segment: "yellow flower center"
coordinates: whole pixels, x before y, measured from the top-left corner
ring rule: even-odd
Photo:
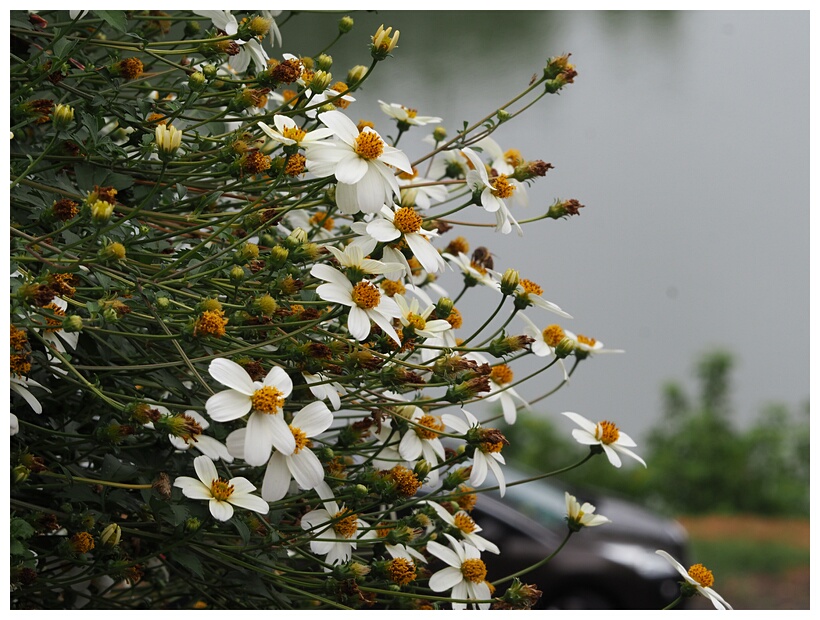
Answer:
[[[409,313],[406,319],[411,327],[416,330],[423,330],[426,326],[426,322],[424,318],[417,314],[413,313]]]
[[[306,447],[310,447],[312,445],[305,432],[300,428],[289,425],[289,429],[293,435],[295,442],[295,448],[293,454],[296,454]]]
[[[282,96],[284,101],[287,106],[292,106],[298,97],[298,93],[295,91],[290,89],[286,89],[282,91]]]
[[[414,428],[418,436],[422,439],[430,440],[438,437],[438,433],[434,431],[444,431],[444,424],[437,418],[428,414],[426,414],[416,421],[418,425]]]
[[[498,441],[482,440],[480,447],[481,451],[485,453],[497,453],[502,451],[503,445],[503,441]]]
[[[463,321],[461,313],[454,307],[453,307],[449,316],[445,319],[450,324],[453,329],[459,329],[462,325]]]
[[[217,478],[212,480],[211,489],[212,496],[219,501],[226,501],[231,497],[234,491],[234,486],[232,485],[226,480],[222,478]]]
[[[421,227],[423,220],[411,207],[402,207],[394,214],[394,226],[400,231],[405,234],[410,233],[414,233],[421,229]]]
[[[513,381],[513,371],[505,364],[501,364],[492,368],[489,378],[499,385],[504,385]]]
[[[354,151],[361,157],[368,160],[376,159],[382,155],[384,148],[384,143],[375,131],[362,131],[356,139]]]
[[[411,173],[405,172],[400,172],[398,176],[399,176],[400,179],[405,180],[411,180],[415,178],[418,174],[418,170],[414,167]]]
[[[354,286],[351,295],[352,299],[357,306],[365,310],[374,308],[378,306],[380,302],[380,292],[376,286],[369,282],[362,280]]]
[[[415,109],[407,108],[403,106],[402,107],[405,111],[407,114],[408,118],[415,118],[417,115],[417,110]]]
[[[616,425],[609,421],[603,421],[598,423],[595,433],[595,437],[604,444],[610,444],[616,442],[619,438],[620,434]]]
[[[398,465],[389,470],[392,478],[396,482],[396,487],[400,494],[406,497],[411,497],[417,492],[421,484],[414,472],[408,468]]]
[[[584,336],[585,335],[578,334],[577,337],[578,342],[586,345],[591,347],[595,345],[597,341],[596,340],[596,339]]]
[[[320,226],[325,229],[329,231],[333,229],[335,225],[334,219],[328,215],[327,211],[320,211],[315,214],[309,219],[310,224],[314,226]]]
[[[277,414],[281,409],[285,400],[280,390],[270,386],[264,386],[254,392],[251,398],[253,409],[268,414]]]
[[[285,172],[288,176],[295,177],[301,174],[305,171],[306,163],[306,157],[298,153],[288,156],[285,167]]]
[[[523,288],[527,295],[535,295],[539,296],[543,294],[543,290],[540,286],[533,282],[527,279],[521,279],[519,283]]]
[[[462,510],[469,512],[474,508],[477,501],[477,494],[472,493],[470,492],[474,489],[465,485],[460,485],[457,490],[465,494],[456,498],[456,502]]]
[[[48,332],[52,332],[61,331],[62,327],[62,320],[65,316],[65,311],[54,303],[53,302],[43,307],[51,312],[55,315],[54,317],[46,316],[45,318],[46,322],[50,327],[45,330]]]
[[[10,369],[11,373],[20,376],[27,376],[31,369],[31,365],[26,355],[22,354],[12,354],[10,357]]]
[[[403,294],[407,291],[404,285],[400,280],[390,280],[384,279],[380,284],[383,291],[388,297],[392,297],[396,294]]]
[[[486,566],[482,560],[478,559],[466,559],[461,566],[461,571],[465,579],[474,583],[481,583],[485,580],[487,573]]]
[[[486,275],[487,273],[487,269],[483,266],[475,261],[471,261],[470,266],[476,271],[482,275]]]
[[[699,563],[690,567],[688,571],[689,576],[696,581],[703,587],[711,587],[714,582],[714,578],[712,572],[703,565]]]
[[[524,161],[523,157],[518,149],[508,149],[504,154],[504,159],[510,166],[515,167],[519,165]]]
[[[358,527],[358,515],[351,512],[348,508],[344,508],[333,517],[339,520],[334,523],[333,528],[336,533],[344,538],[351,538],[356,534]]]
[[[195,335],[212,335],[216,337],[221,337],[226,333],[225,326],[228,322],[228,319],[224,318],[224,312],[220,310],[206,310],[199,317],[195,325]]]
[[[10,344],[13,349],[19,350],[23,350],[28,341],[27,340],[26,332],[11,325],[10,326]]]
[[[476,525],[472,518],[464,512],[459,512],[454,516],[454,520],[456,527],[463,532],[469,534],[476,530]]]
[[[306,134],[306,131],[298,127],[294,126],[295,127],[285,127],[283,131],[282,130],[282,135],[286,138],[293,140],[298,143],[303,139]]]
[[[516,187],[510,183],[506,175],[503,174],[498,176],[492,184],[493,185],[492,194],[499,198],[505,199],[511,197]]]
[[[399,585],[406,585],[412,582],[416,577],[416,568],[413,562],[404,558],[399,557],[391,560],[388,565],[388,576],[391,581]]]
[[[376,534],[378,538],[385,538],[389,534],[392,529],[390,525],[386,523],[380,522],[376,527]]]
[[[565,337],[565,332],[558,324],[551,324],[543,330],[542,335],[546,343],[551,347],[555,348]]]

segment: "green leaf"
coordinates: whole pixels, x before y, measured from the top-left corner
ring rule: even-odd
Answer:
[[[102,479],[114,481],[122,481],[131,480],[137,472],[137,469],[130,465],[123,463],[111,454],[107,454],[104,458],[102,467],[100,473]]]
[[[19,539],[27,539],[34,535],[35,531],[31,525],[23,519],[16,517],[11,519],[10,526],[10,533],[12,538]]]
[[[200,578],[203,578],[203,567],[198,557],[192,552],[187,549],[179,548],[181,549],[174,550],[170,555],[170,559],[189,570]]]
[[[109,11],[95,10],[94,14],[101,18],[117,30],[121,32],[126,32],[126,25],[127,21],[125,11]]]
[[[235,527],[238,533],[242,539],[244,545],[248,544],[250,537],[250,533],[249,529],[245,523],[237,518],[230,520]]]
[[[54,55],[59,58],[67,58],[70,52],[74,45],[73,42],[66,39],[60,39],[54,44],[53,49]]]

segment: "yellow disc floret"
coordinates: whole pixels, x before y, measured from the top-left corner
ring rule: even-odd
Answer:
[[[368,281],[362,280],[354,286],[351,295],[352,299],[357,306],[365,310],[374,308],[378,306],[380,302],[380,293],[377,287]]]
[[[386,279],[381,281],[380,285],[385,295],[392,297],[396,294],[402,294],[402,295],[406,292],[406,288],[401,280],[390,280]]]
[[[535,295],[539,296],[543,294],[543,290],[540,286],[533,282],[527,279],[522,279],[518,282],[523,288],[525,292],[529,295]]]
[[[327,211],[319,211],[311,216],[309,220],[310,224],[314,226],[320,226],[326,230],[330,231],[334,229],[335,223],[334,219],[330,217]]]
[[[577,334],[577,339],[579,343],[592,347],[597,343],[596,339],[585,336],[581,334]]]
[[[224,312],[220,310],[205,310],[197,319],[194,330],[194,335],[212,335],[218,338],[225,334],[225,326],[228,322],[228,319],[224,318]]]
[[[461,571],[465,579],[474,583],[481,583],[485,580],[487,573],[486,566],[482,560],[478,559],[466,559],[461,566]]]
[[[387,571],[390,580],[399,585],[407,585],[416,579],[416,568],[414,563],[407,559],[399,557],[392,559],[388,564]]]
[[[303,139],[306,134],[306,131],[298,127],[294,126],[295,127],[285,127],[282,132],[282,135],[286,138],[293,140],[298,143]]]
[[[510,183],[506,175],[502,174],[497,177],[493,183],[492,195],[502,199],[510,198],[515,190],[515,186]]]
[[[295,448],[293,454],[296,454],[306,447],[310,447],[312,445],[305,432],[301,429],[297,427],[290,425],[289,428],[294,437],[295,443]]]
[[[222,478],[217,478],[212,480],[211,485],[211,491],[213,498],[219,501],[226,501],[231,497],[234,491],[234,486],[232,485],[226,480]]]
[[[52,302],[45,306],[44,309],[49,310],[53,313],[54,317],[48,316],[45,317],[46,323],[50,326],[45,330],[48,332],[54,332],[62,330],[62,320],[65,316],[65,311],[54,303]]]
[[[384,150],[384,143],[375,131],[362,131],[358,136],[355,142],[355,146],[354,150],[361,158],[369,160],[376,159],[381,156]]]
[[[551,347],[556,347],[565,337],[565,332],[558,324],[551,324],[543,330],[542,335],[546,343]]]
[[[696,581],[703,587],[711,587],[714,583],[714,577],[711,571],[706,568],[703,564],[698,563],[690,567],[688,571],[689,576]]]
[[[271,386],[264,386],[255,391],[251,397],[252,405],[255,410],[264,413],[271,414],[275,414],[280,412],[284,403],[285,399],[281,391]]]
[[[468,534],[473,532],[476,528],[476,524],[472,518],[464,512],[459,512],[454,516],[454,520],[456,527],[463,532]]]
[[[419,315],[411,312],[407,315],[406,319],[408,322],[409,326],[416,330],[421,330],[425,329],[426,325],[426,320]]]
[[[438,437],[438,433],[436,431],[440,432],[444,430],[444,425],[439,419],[432,415],[426,414],[421,417],[417,422],[418,426],[415,427],[415,431],[420,438],[430,440]]]
[[[334,518],[338,519],[333,526],[334,531],[343,538],[351,538],[355,536],[358,528],[358,515],[354,513],[347,508],[344,508],[336,514]]]
[[[595,433],[595,437],[604,444],[610,444],[616,442],[619,438],[620,434],[616,425],[609,421],[603,421],[598,423]]]
[[[501,364],[492,368],[489,378],[499,385],[505,385],[512,382],[513,378],[513,371],[505,364]]]
[[[402,207],[394,214],[394,226],[400,231],[405,234],[418,232],[421,228],[423,220],[411,207]]]

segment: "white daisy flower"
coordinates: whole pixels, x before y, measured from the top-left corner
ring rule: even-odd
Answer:
[[[240,45],[239,53],[229,58],[228,65],[231,70],[237,73],[244,73],[252,62],[256,71],[263,71],[267,66],[268,54],[257,39],[252,38],[246,42],[242,41],[237,41]]]
[[[395,545],[385,544],[385,548],[392,558],[402,558],[414,562],[419,561],[417,562],[427,563],[427,560],[424,555],[407,545],[399,543]]]
[[[464,541],[474,546],[480,551],[488,551],[495,554],[499,554],[501,550],[493,543],[476,533],[482,530],[467,512],[463,510],[458,511],[454,515],[441,505],[432,501],[425,501],[425,503],[431,506],[442,520],[450,526],[458,530],[463,537]]]
[[[572,430],[572,434],[578,443],[591,446],[599,445],[612,465],[616,467],[621,467],[621,460],[618,453],[624,454],[636,460],[646,467],[644,460],[627,448],[637,446],[629,435],[619,430],[615,424],[609,421],[603,421],[596,424],[576,413],[567,411],[561,414],[577,424],[581,428]]]
[[[195,10],[193,13],[202,17],[209,18],[215,27],[229,35],[235,35],[238,30],[238,24],[236,18],[232,15],[230,11],[224,10]]]
[[[419,299],[413,298],[408,302],[404,296],[400,294],[396,294],[392,297],[397,304],[401,312],[399,319],[402,325],[406,327],[411,327],[416,334],[425,338],[430,338],[443,337],[443,333],[453,328],[448,321],[442,319],[426,320],[436,307],[432,304],[428,304],[422,312],[419,307]]]
[[[295,446],[293,451],[288,454],[275,450],[268,462],[261,490],[262,497],[268,501],[277,501],[285,496],[290,486],[291,479],[295,480],[299,487],[304,490],[314,489],[324,478],[324,471],[320,461],[311,449],[310,439],[325,431],[333,421],[333,415],[324,403],[317,401],[305,406],[295,414],[289,428],[294,438]],[[228,438],[228,448],[239,458],[244,458],[242,452],[244,448],[246,429],[240,429],[231,433]]]
[[[546,357],[551,355],[555,355],[555,348],[563,338],[565,333],[559,326],[555,325],[548,326],[542,330],[537,327],[534,322],[519,311],[518,315],[525,323],[523,330],[524,335],[532,338],[531,349],[534,354],[539,357]],[[563,372],[564,380],[568,380],[569,378],[563,359],[558,358],[558,362]],[[557,326],[558,330],[554,330]]]
[[[376,240],[371,240],[365,243],[349,244],[342,251],[331,245],[323,245],[336,259],[343,268],[361,273],[361,274],[380,275],[387,273],[394,273],[399,270],[403,270],[403,265],[396,263],[387,263],[365,257],[376,247]]]
[[[418,407],[410,405],[405,408],[405,414],[409,411],[409,417],[403,414],[411,423],[402,437],[398,450],[401,457],[409,462],[416,462],[421,456],[432,467],[427,478],[428,484],[435,485],[438,481],[438,471],[436,467],[440,462],[445,460],[445,450],[438,433],[444,431],[444,425],[440,418],[427,414]]]
[[[271,46],[282,45],[282,36],[277,24],[276,23],[275,18],[279,16],[282,12],[281,10],[275,11],[267,10],[263,10],[259,12],[263,18],[270,20],[270,29],[268,35],[269,41]]]
[[[366,229],[368,234],[378,241],[386,243],[403,238],[414,255],[425,270],[431,273],[435,273],[444,269],[445,263],[441,255],[430,242],[430,238],[438,234],[434,231],[429,231],[422,228],[423,219],[413,208],[394,206],[393,210],[384,205],[380,212],[381,217],[377,217],[367,225]]]
[[[169,433],[168,438],[171,444],[178,450],[186,451],[192,448],[197,450],[214,461],[221,459],[228,463],[232,462],[233,458],[224,444],[212,437],[202,434],[210,426],[206,419],[200,414],[193,410],[186,410],[183,415],[190,420],[186,428],[187,434],[180,436]],[[173,417],[172,413],[165,407],[157,405],[153,407],[166,416]],[[153,422],[145,425],[153,428]]]
[[[363,540],[376,538],[376,532],[364,521],[349,509],[343,506],[339,507],[335,500],[326,499],[330,489],[323,485],[319,485],[316,490],[324,500],[323,507],[309,512],[301,518],[301,528],[311,532],[310,549],[314,554],[326,556],[325,561],[329,564],[343,563],[349,560],[359,540]]]
[[[701,564],[696,564],[690,567],[688,571],[668,553],[662,550],[657,550],[656,553],[667,560],[679,573],[683,577],[685,581],[682,591],[685,595],[685,587],[698,593],[710,600],[716,609],[721,610],[732,610],[733,608],[716,592],[711,587],[714,582],[713,574]]]
[[[312,374],[302,370],[302,375],[306,382],[313,396],[321,400],[328,400],[335,411],[341,407],[341,396],[346,394],[346,389],[339,382],[328,382],[328,379],[322,374]]]
[[[481,206],[488,212],[494,213],[496,218],[496,232],[507,234],[515,227],[519,235],[523,237],[523,231],[510,213],[505,200],[512,197],[520,185],[518,181],[501,174],[490,181],[486,168],[476,153],[469,148],[465,148],[461,151],[466,155],[473,167],[467,174],[466,179],[468,187],[474,192],[481,192],[480,197]]]
[[[311,269],[311,275],[327,282],[316,288],[317,295],[326,301],[337,303],[350,307],[347,326],[350,335],[362,342],[369,336],[371,329],[370,320],[374,322],[388,335],[400,345],[401,341],[391,323],[392,318],[398,318],[400,312],[395,302],[387,296],[383,296],[375,285],[363,279],[354,286],[340,271],[326,265],[318,264]]]
[[[488,470],[492,471],[498,484],[500,495],[504,496],[506,489],[506,483],[500,464],[505,464],[505,458],[499,453],[503,446],[503,442],[497,441],[494,435],[488,434],[485,440],[476,446],[473,456],[473,464],[470,478],[468,484],[474,487],[480,486],[486,478]],[[472,429],[483,430],[476,417],[468,411],[461,409],[467,422],[451,414],[444,414],[441,418],[445,425],[460,434],[465,435]],[[490,429],[491,433],[495,429]]]
[[[470,170],[469,160],[463,155],[459,149],[448,150],[442,151],[436,155],[430,167],[429,176],[434,179],[449,178],[464,178]],[[437,144],[432,135],[427,135],[422,141],[426,142],[434,146]]]
[[[461,543],[448,534],[444,534],[450,542],[450,548],[434,541],[427,542],[427,551],[449,565],[430,576],[429,587],[435,592],[441,592],[451,589],[450,597],[456,599],[471,599],[485,602],[469,604],[472,608],[483,609],[489,609],[491,602],[491,595],[489,586],[486,581],[487,570],[485,564],[480,558],[480,551],[472,545]],[[455,611],[468,608],[467,603],[453,602],[452,607]]]
[[[482,150],[491,160],[490,166],[499,174],[504,174],[509,176],[513,174],[517,166],[524,162],[522,155],[517,149],[509,149],[507,152],[503,151],[496,141],[490,137],[485,137],[474,144],[473,146]]]
[[[448,194],[446,187],[432,180],[419,176],[417,169],[413,168],[413,173],[400,173],[397,178],[401,191],[401,198],[400,202],[402,206],[415,206],[422,210],[427,210],[435,203],[446,201]]]
[[[601,341],[580,334],[576,334],[568,330],[564,330],[566,337],[573,341],[575,345],[576,353],[576,357],[586,357],[589,355],[605,353],[623,353],[625,350],[617,349],[606,349]]]
[[[441,256],[455,265],[460,269],[465,278],[465,280],[469,285],[481,284],[490,288],[500,291],[500,285],[493,272],[473,261],[466,254],[459,252],[457,256],[444,252]]]
[[[389,104],[379,99],[380,108],[383,112],[390,117],[395,119],[401,124],[417,126],[422,126],[433,123],[439,123],[442,119],[439,117],[425,116],[418,116],[417,110],[406,107],[400,104],[394,103]]]
[[[62,322],[60,319],[64,316],[69,304],[66,301],[58,297],[54,297],[52,301],[45,308],[54,314],[56,318],[44,317],[45,323],[49,327],[46,327],[42,335],[44,340],[48,342],[61,353],[67,353],[66,345],[72,349],[76,349],[79,337],[79,332],[66,332],[62,327]],[[56,361],[53,363],[60,363]]]
[[[395,196],[400,197],[399,186],[392,166],[406,172],[412,172],[409,160],[403,152],[386,144],[379,134],[370,127],[364,127],[360,132],[355,124],[342,113],[335,110],[319,114],[319,118],[339,139],[333,144],[324,143],[310,145],[306,150],[306,167],[314,174],[321,177],[334,175],[338,182],[336,190],[336,200],[341,212],[348,214],[360,212],[371,213],[378,211]]]
[[[212,377],[230,389],[219,392],[210,397],[206,403],[206,409],[209,416],[216,421],[225,422],[241,418],[250,412],[247,422],[247,433],[245,434],[244,459],[248,464],[256,466],[264,465],[269,459],[272,447],[284,453],[291,454],[295,447],[295,439],[283,417],[283,406],[292,389],[292,380],[281,367],[275,366],[270,370],[262,382],[252,380],[249,374],[238,364],[222,357],[212,360],[208,370]]]
[[[582,506],[574,496],[565,491],[565,498],[567,510],[567,521],[571,530],[576,531],[583,527],[594,527],[607,523],[611,523],[611,520],[601,515],[594,515],[595,506],[585,502]]]
[[[546,300],[542,298],[543,288],[531,280],[521,278],[514,294],[516,298],[516,305],[519,309],[533,305],[543,309],[548,310],[565,318],[572,318],[572,316],[561,309],[558,305]]]
[[[38,387],[43,389],[50,394],[50,390],[38,382],[25,376],[11,375],[10,380],[10,388],[21,396],[27,402],[34,412],[38,414],[42,413],[42,406],[38,399],[30,392],[29,387]],[[16,415],[13,420],[16,421]]]
[[[250,494],[257,488],[244,477],[236,477],[226,480],[220,477],[212,460],[205,455],[194,458],[194,466],[198,479],[182,476],[175,479],[174,486],[180,488],[185,496],[191,499],[209,500],[209,509],[213,517],[219,521],[227,521],[233,516],[234,506],[254,511],[263,514],[267,514],[269,509],[268,504],[260,497]]]
[[[319,128],[311,131],[307,131],[299,127],[296,122],[289,117],[278,114],[274,116],[274,128],[261,121],[256,123],[270,139],[286,146],[294,145],[305,146],[312,144],[317,144],[321,141],[333,135],[332,129],[324,128]]]
[[[505,421],[509,425],[514,424],[517,418],[517,407],[516,400],[529,411],[530,405],[509,385],[513,385],[513,372],[507,364],[498,364],[493,366],[489,377],[490,391],[485,394],[484,399],[488,402],[500,401]],[[464,355],[465,358],[474,360],[480,364],[490,364],[489,360],[481,354],[476,352],[471,352]]]

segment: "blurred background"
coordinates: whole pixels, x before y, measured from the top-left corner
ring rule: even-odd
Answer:
[[[466,235],[472,247],[487,246],[499,271],[513,267],[545,289],[544,296],[574,315],[570,322],[531,307],[526,314],[540,326],[559,321],[570,330],[591,336],[626,354],[601,356],[582,362],[570,383],[508,429],[511,461],[543,471],[569,463],[582,452],[570,437],[571,423],[557,413],[571,409],[595,421],[609,419],[632,436],[649,467],[614,469],[602,461],[571,474],[570,481],[624,495],[686,524],[692,539],[692,557],[712,568],[717,577],[715,588],[737,608],[808,608],[809,420],[809,11],[573,12],[381,12],[356,13],[354,34],[371,33],[382,23],[402,31],[395,55],[379,66],[360,100],[346,111],[353,120],[371,119],[382,134],[395,134],[395,126],[378,110],[377,99],[416,108],[420,115],[440,116],[449,134],[493,111],[522,90],[550,57],[570,52],[579,77],[558,96],[549,96],[492,136],[505,149],[518,148],[525,158],[549,161],[556,167],[529,189],[530,209],[513,211],[518,220],[539,215],[557,198],[575,198],[585,205],[578,217],[527,224],[524,239],[477,226]],[[365,44],[330,49],[338,76],[367,57]],[[535,398],[560,382],[557,368],[518,389],[524,398]],[[428,151],[421,140],[429,130],[418,127],[402,137],[401,147],[413,157]],[[310,43],[290,40],[286,22],[282,29],[287,52],[315,55]],[[460,290],[460,275],[446,273],[439,282],[454,295]],[[470,305],[495,307],[493,299],[471,292]],[[536,361],[512,366],[518,378],[538,367]],[[328,19],[327,32],[316,31],[317,42],[329,40],[336,23]],[[479,313],[472,312],[463,333],[478,325]],[[520,334],[517,318],[510,328]]]

